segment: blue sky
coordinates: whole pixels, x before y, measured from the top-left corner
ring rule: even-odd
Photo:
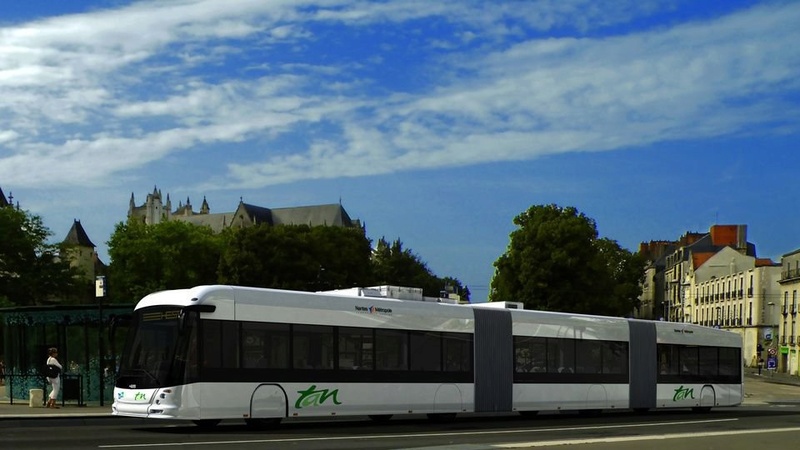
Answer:
[[[800,127],[800,2],[789,1],[593,0],[508,1],[422,0],[392,1],[315,0],[37,1],[0,0],[0,187],[24,208],[42,217],[58,242],[78,218],[108,263],[106,243],[115,224],[125,219],[131,192],[139,205],[156,186],[176,202],[189,198],[197,210],[205,196],[214,212],[233,211],[239,201],[272,208],[341,202],[352,217],[364,220],[369,238],[400,239],[440,276],[455,276],[471,288],[475,301],[486,298],[495,260],[505,251],[515,216],[535,204],[574,206],[597,222],[599,233],[634,251],[642,241],[676,239],[687,231],[707,231],[713,223],[746,224],[760,256],[775,259],[800,247],[797,141]]]

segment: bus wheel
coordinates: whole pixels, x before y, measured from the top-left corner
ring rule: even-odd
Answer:
[[[427,416],[429,420],[440,423],[453,421],[456,417],[456,413],[428,413]]]
[[[698,413],[707,413],[711,411],[711,407],[692,407],[692,411]]]
[[[519,413],[522,417],[529,418],[537,416],[539,411],[519,411]]]
[[[208,429],[213,428],[220,423],[221,419],[204,419],[202,420],[193,420],[193,423],[199,427],[204,429]]]
[[[382,422],[387,422],[392,418],[392,414],[381,414],[377,415],[368,415],[369,419],[370,419],[375,422],[384,423]]]
[[[279,425],[282,419],[279,418],[251,418],[247,419],[244,419],[247,426],[252,428],[259,429],[266,429],[275,427]]]

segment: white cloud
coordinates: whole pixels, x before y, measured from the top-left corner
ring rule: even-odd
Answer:
[[[800,113],[798,106],[784,100],[784,94],[798,94],[800,5],[772,3],[711,21],[598,37],[583,36],[583,31],[624,23],[652,13],[670,2],[603,3],[603,8],[588,0],[543,2],[469,3],[458,1],[353,2],[341,1],[195,1],[135,3],[123,8],[55,18],[0,29],[0,131],[0,180],[17,185],[100,184],[176,155],[201,149],[214,154],[228,170],[212,181],[216,187],[253,187],[310,179],[373,175],[391,172],[534,158],[550,153],[605,150],[657,142],[744,132],[757,123],[789,128]],[[319,26],[358,36],[366,47],[375,23],[386,33],[415,37],[429,20],[449,22],[448,33],[415,40],[442,54],[423,60],[427,82],[411,90],[382,85],[373,71],[402,70],[387,54],[375,53],[364,59],[339,60],[318,52],[335,33],[317,36]],[[253,142],[254,151],[244,163],[212,149],[217,144]],[[556,28],[580,30],[571,37],[548,38],[540,32]]]

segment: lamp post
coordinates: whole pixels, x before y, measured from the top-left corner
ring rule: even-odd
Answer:
[[[104,406],[104,389],[105,391],[104,380],[105,374],[104,365],[103,332],[103,299],[106,295],[107,292],[106,277],[102,276],[97,276],[95,285],[96,289],[96,296],[98,303],[98,312],[99,316],[98,327],[98,357],[99,379],[99,386],[100,390],[99,394],[100,400],[100,406]]]

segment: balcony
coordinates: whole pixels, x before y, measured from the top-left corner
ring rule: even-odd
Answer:
[[[779,281],[786,281],[790,280],[799,279],[800,277],[800,268],[796,268],[798,269],[792,269],[784,271],[781,272],[781,280]]]

